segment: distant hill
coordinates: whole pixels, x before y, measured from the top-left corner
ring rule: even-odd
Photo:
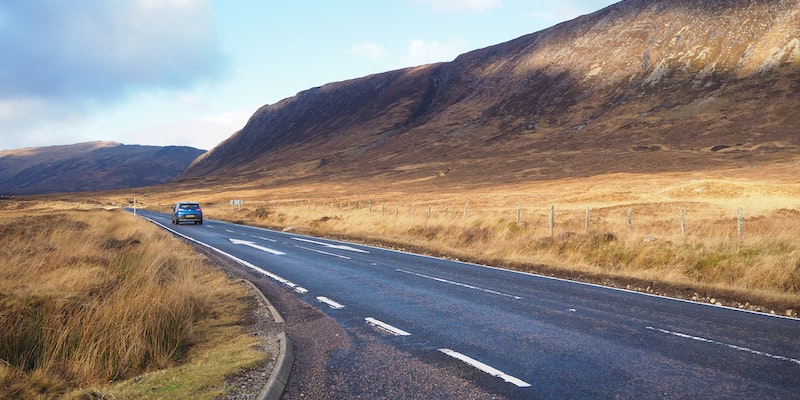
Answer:
[[[114,142],[92,142],[80,144],[0,151],[0,195],[14,195],[103,190],[146,186],[169,182],[204,151],[188,147],[169,146],[165,147],[133,145],[126,145]]]
[[[621,172],[685,171],[797,160],[800,153],[800,3],[796,0],[626,0],[596,12],[514,40],[461,55],[453,61],[387,72],[313,88],[256,111],[244,128],[201,157],[176,179],[226,179],[237,176],[243,181],[274,180],[386,179],[395,182],[513,182]]]

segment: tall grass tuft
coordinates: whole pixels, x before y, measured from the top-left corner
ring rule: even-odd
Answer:
[[[215,296],[224,296],[241,289],[229,284],[222,274],[210,274],[200,257],[162,231],[123,212],[98,210],[89,212],[66,211],[40,216],[0,215],[0,380],[0,397],[57,397],[68,389],[128,379],[144,372],[170,367],[185,361],[188,351],[198,339],[196,332],[199,321],[208,316]]]

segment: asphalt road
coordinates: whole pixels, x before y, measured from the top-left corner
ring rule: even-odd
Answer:
[[[331,316],[355,339],[380,343],[412,356],[406,360],[433,366],[442,380],[465,381],[498,398],[523,399],[611,398],[650,399],[706,398],[711,399],[800,399],[800,320],[696,303],[365,246],[208,220],[202,225],[171,225],[169,216],[138,209],[138,213],[189,239],[226,253],[259,274],[263,274]],[[421,399],[437,396],[418,392]]]

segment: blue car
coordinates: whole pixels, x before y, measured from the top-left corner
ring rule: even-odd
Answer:
[[[173,210],[172,221],[173,224],[179,224],[183,222],[191,222],[195,224],[203,224],[203,215],[201,207],[198,202],[178,202]]]

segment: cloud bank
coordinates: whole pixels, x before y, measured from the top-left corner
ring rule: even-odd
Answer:
[[[228,63],[218,40],[211,7],[206,0],[177,0],[95,1],[91,0],[47,1],[12,0],[0,2],[0,48],[4,49],[0,62],[0,123],[8,129],[22,129],[33,123],[30,117],[37,116],[37,120],[79,120],[88,107],[117,103],[140,90],[168,90],[189,88],[203,81],[219,79],[227,73]]]

